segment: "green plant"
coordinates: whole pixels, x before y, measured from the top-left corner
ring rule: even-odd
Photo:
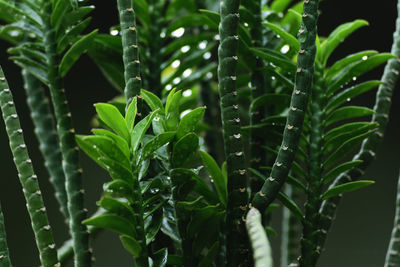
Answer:
[[[340,25],[326,37],[319,36],[317,29],[320,0],[293,1],[289,0],[207,1],[185,0],[116,0],[114,6],[119,22],[106,33],[92,28],[90,14],[94,7],[84,0],[0,0],[0,38],[10,43],[10,59],[19,66],[36,135],[55,195],[71,239],[60,246],[55,244],[39,185],[27,152],[11,92],[5,77],[0,68],[0,105],[31,220],[42,266],[61,266],[73,257],[75,266],[92,266],[93,258],[89,237],[106,229],[116,233],[122,245],[137,266],[273,266],[275,249],[269,243],[277,233],[270,220],[279,216],[275,209],[283,205],[280,266],[316,267],[342,194],[371,185],[373,180],[357,180],[373,160],[387,124],[393,90],[400,70],[398,44],[400,22],[398,18],[391,54],[372,50],[360,51],[341,58],[335,55],[338,47],[352,34],[369,23],[364,20],[356,20]],[[91,135],[76,134],[67,97],[69,72],[84,53],[92,60],[118,95],[107,102],[96,103]],[[84,203],[84,190],[79,159],[79,148],[107,173],[109,180],[104,183],[97,210],[88,218]],[[9,255],[3,214],[0,209],[0,266],[11,266],[14,254]],[[397,217],[385,266],[394,266],[397,253]],[[352,100],[377,88],[375,107],[370,108]],[[363,75],[373,70],[386,63],[382,79],[369,81]],[[48,93],[52,101],[45,100]]]

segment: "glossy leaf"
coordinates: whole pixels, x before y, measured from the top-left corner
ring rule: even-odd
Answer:
[[[295,216],[301,221],[303,220],[304,216],[302,212],[295,202],[288,198],[289,197],[282,192],[279,192],[277,199],[287,208],[291,211],[294,216]]]
[[[250,108],[250,112],[253,112],[258,109],[258,108],[263,106],[263,107],[271,105],[287,106],[290,102],[290,96],[285,94],[265,94],[263,95],[258,97],[251,102]]]
[[[199,146],[199,139],[197,135],[193,133],[188,133],[188,134],[184,136],[175,143],[173,147],[172,160],[173,166],[181,167],[182,166],[189,160],[194,153],[196,153]]]
[[[143,119],[136,124],[133,130],[132,135],[131,147],[133,152],[136,153],[137,150],[141,141],[144,135],[150,126],[152,121],[157,114],[158,110],[157,110],[155,111],[154,111],[148,115]]]
[[[176,134],[178,139],[182,138],[185,135],[190,132],[193,132],[198,124],[202,119],[204,115],[205,111],[205,107],[200,107],[193,110],[180,119],[182,120],[179,122],[178,129]]]
[[[143,99],[149,106],[152,111],[159,109],[161,114],[163,114],[165,113],[163,104],[162,103],[162,102],[156,95],[149,91],[142,89],[141,91],[141,95]]]
[[[106,210],[114,214],[121,216],[134,223],[135,223],[135,216],[133,211],[131,207],[126,203],[124,203],[119,200],[109,197],[105,196],[101,198],[101,199],[97,204]]]
[[[166,144],[172,141],[172,140],[175,136],[176,132],[165,132],[156,136],[147,143],[146,144],[143,149],[142,152],[141,156],[141,160],[145,160],[146,159],[155,151]]]
[[[291,61],[283,57],[279,53],[272,50],[256,48],[250,48],[250,51],[256,56],[257,56],[266,61],[272,63],[277,66],[280,67],[285,70],[292,73],[295,73],[296,69],[296,65]]]
[[[80,34],[85,30],[91,21],[90,17],[84,20],[78,24],[72,27],[66,34],[62,35],[61,39],[57,41],[57,53],[60,54],[67,48],[70,43],[74,41],[78,36]]]
[[[165,107],[166,117],[166,124],[167,130],[176,130],[178,125],[179,119],[179,104],[182,97],[182,91],[178,90],[180,91],[174,92],[174,90],[168,95]]]
[[[130,133],[132,132],[134,127],[136,115],[137,115],[137,99],[138,98],[134,97],[129,105],[125,115],[125,122],[129,132]]]
[[[128,251],[135,257],[139,257],[141,252],[142,248],[138,241],[132,237],[125,235],[121,235],[120,238],[122,244],[124,248]]]
[[[165,267],[167,263],[168,257],[168,249],[166,248],[164,248],[159,250],[154,253],[152,258],[153,262],[153,266],[156,267]]]
[[[267,25],[268,27],[278,35],[290,46],[294,53],[296,53],[298,52],[300,48],[300,44],[296,37],[295,37],[280,27],[272,23],[267,22],[263,22],[263,24]]]
[[[341,194],[349,192],[365,187],[369,185],[374,184],[374,181],[366,180],[362,180],[358,181],[350,182],[340,185],[336,186],[327,190],[322,196],[322,199],[326,199],[337,196]]]
[[[205,267],[212,266],[212,264],[217,256],[220,249],[220,245],[218,240],[217,242],[215,242],[207,252],[206,254],[201,260],[198,265],[198,267]]]
[[[323,184],[326,184],[332,181],[333,180],[342,173],[343,173],[355,167],[361,163],[363,162],[360,160],[353,160],[355,161],[351,161],[343,163],[334,168],[324,175],[323,180]]]
[[[111,129],[125,140],[129,145],[130,141],[130,135],[124,118],[121,114],[119,110],[113,105],[104,103],[97,103],[99,104],[95,104],[96,111],[100,119]]]
[[[136,236],[135,227],[131,222],[124,218],[114,214],[109,213],[105,214],[94,217],[88,219],[83,221],[82,223],[86,225],[91,225],[100,228],[105,228],[122,235],[126,235],[133,238]]]
[[[103,129],[92,129],[92,131],[95,135],[104,136],[105,136],[113,140],[118,147],[123,153],[126,158],[129,159],[130,157],[129,150],[129,146],[127,142],[121,137],[107,130]]]
[[[349,122],[351,123],[344,124],[330,130],[325,134],[323,138],[325,142],[327,142],[334,138],[339,138],[337,137],[343,134],[348,133],[371,124],[370,122]]]

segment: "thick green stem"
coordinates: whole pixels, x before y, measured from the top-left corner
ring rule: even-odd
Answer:
[[[225,0],[220,2],[220,9],[221,21],[219,26],[220,44],[218,51],[219,62],[218,71],[219,88],[225,155],[227,163],[228,183],[228,194],[226,226],[227,240],[227,266],[239,266],[247,264],[249,253],[247,244],[248,240],[243,218],[248,203],[247,184],[247,179],[242,137],[240,133],[241,129],[238,108],[238,99],[236,85],[236,74],[238,37],[237,32],[239,21],[239,15],[238,11],[239,5],[239,0]]]
[[[60,206],[60,210],[67,220],[69,216],[67,205],[67,198],[65,186],[65,176],[62,167],[62,157],[54,119],[52,115],[49,102],[44,92],[41,82],[25,70],[23,70],[22,74],[24,82],[24,87],[26,91],[28,105],[31,112],[31,116],[34,126],[36,136],[39,142],[39,147],[43,156],[45,165],[49,173],[51,182],[55,190],[55,196]]]
[[[400,57],[400,1],[398,1],[397,8],[398,16],[396,22],[396,29],[393,35],[393,44],[390,52],[397,57],[389,60],[385,67],[381,80],[385,83],[379,87],[376,97],[376,100],[374,108],[375,113],[370,121],[374,122],[378,122],[379,124],[378,130],[364,141],[358,154],[352,160],[362,160],[363,162],[355,168],[337,177],[330,187],[332,187],[355,180],[364,174],[365,169],[369,166],[374,159],[378,147],[382,141],[389,118],[389,113],[391,105],[391,100],[394,88],[398,80],[400,69],[400,62],[398,58]],[[320,242],[319,246],[323,247],[328,232],[333,222],[336,213],[336,209],[342,197],[338,196],[324,200],[321,209],[321,219],[322,225]]]
[[[118,6],[119,16],[121,27],[122,36],[123,54],[124,69],[125,83],[125,88],[124,92],[126,100],[127,108],[135,96],[140,95],[141,83],[140,69],[139,52],[137,37],[137,30],[136,26],[135,13],[132,5],[133,1],[131,0],[117,0]]]
[[[10,258],[9,253],[8,245],[7,244],[6,231],[4,222],[4,218],[3,213],[1,207],[1,203],[0,205],[0,266],[7,267],[12,267]]]
[[[389,245],[386,256],[385,264],[384,267],[393,267],[400,266],[400,174],[399,177],[397,190],[396,207],[393,229]]]
[[[301,133],[304,120],[304,116],[308,105],[308,95],[312,85],[314,69],[314,65],[316,50],[315,42],[317,30],[318,4],[319,0],[310,0],[304,2],[302,22],[298,38],[300,42],[300,48],[297,60],[297,71],[295,81],[295,87],[293,92],[288,116],[283,136],[283,140],[276,160],[273,166],[270,177],[266,180],[262,188],[255,196],[252,202],[253,206],[262,211],[275,199],[279,191],[283,185],[287,177],[295,156]]]
[[[315,266],[320,253],[321,253],[321,248],[317,246],[317,241],[319,228],[319,210],[321,206],[322,200],[321,196],[323,187],[322,180],[322,172],[323,174],[322,163],[323,133],[324,127],[324,108],[325,100],[323,76],[323,72],[322,68],[318,67],[315,73],[315,80],[311,95],[311,101],[309,109],[310,117],[309,156],[307,161],[308,165],[308,175],[307,198],[305,206],[305,216],[303,222],[303,236],[301,240],[301,250],[300,267],[310,267]]]
[[[79,166],[79,149],[75,140],[75,131],[73,127],[69,106],[66,97],[62,79],[59,74],[59,60],[56,51],[55,31],[51,24],[50,19],[52,12],[51,1],[45,1],[42,14],[44,25],[44,41],[47,60],[48,75],[50,92],[55,113],[58,135],[59,133],[61,151],[63,158],[62,164],[66,180],[66,189],[68,201],[68,209],[70,216],[69,224],[74,246],[74,266],[79,267],[86,267],[91,266],[91,253],[89,247],[89,236],[86,226],[81,223],[86,218],[87,212],[84,208],[84,193],[81,175],[82,171]]]
[[[12,153],[14,157],[14,162],[17,168],[19,178],[22,185],[27,207],[39,252],[42,265],[46,267],[60,266],[57,257],[57,253],[51,228],[49,224],[46,209],[42,198],[42,194],[40,190],[37,177],[34,172],[31,159],[29,157],[26,145],[24,141],[23,132],[21,128],[20,123],[15,107],[11,91],[0,66],[0,104]]]

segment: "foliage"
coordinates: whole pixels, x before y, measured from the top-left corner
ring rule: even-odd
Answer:
[[[216,5],[215,1],[177,0],[117,0],[115,5],[120,23],[104,33],[92,28],[90,13],[94,8],[85,1],[67,0],[0,0],[0,38],[10,43],[10,59],[20,67],[36,134],[57,200],[71,236],[57,254],[38,183],[28,156],[10,90],[0,70],[0,102],[10,144],[24,192],[43,266],[58,266],[73,256],[75,266],[92,266],[89,235],[107,229],[118,235],[123,247],[133,258],[136,266],[273,266],[272,253],[268,238],[275,232],[269,224],[278,202],[284,206],[281,267],[293,264],[303,267],[316,266],[342,194],[371,185],[374,181],[357,179],[372,160],[387,123],[393,88],[400,70],[398,45],[400,28],[399,18],[392,53],[381,53],[371,50],[361,51],[333,60],[336,49],[353,33],[369,23],[364,20],[355,20],[338,26],[326,37],[318,36],[317,29],[320,0],[295,1],[225,0]],[[90,135],[76,135],[64,84],[70,70],[86,52],[110,84],[122,96],[95,105],[95,127]],[[110,179],[104,184],[97,211],[88,218],[84,206],[84,192],[79,159],[79,148],[107,173]],[[3,215],[0,209],[0,265],[12,266],[7,246]],[[352,100],[379,87],[374,108],[354,104]],[[362,76],[384,64],[386,68],[381,80],[365,80]],[[387,262],[400,252],[393,240]],[[48,87],[52,102],[45,101]]]

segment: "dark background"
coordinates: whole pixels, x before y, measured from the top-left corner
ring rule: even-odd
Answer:
[[[400,96],[398,85],[394,94],[391,117],[384,140],[377,154],[377,159],[368,170],[364,178],[377,180],[374,185],[345,196],[337,213],[337,218],[329,236],[325,250],[317,267],[370,267],[383,266],[386,251],[390,237],[393,220],[397,178],[400,165],[399,151],[400,125]],[[320,5],[321,13],[319,25],[319,35],[326,36],[339,24],[361,18],[370,22],[370,26],[361,29],[351,36],[335,53],[332,58],[338,58],[360,50],[373,49],[382,52],[390,51],[396,16],[396,0],[369,1],[353,0],[325,0]],[[6,224],[11,255],[15,267],[25,267],[38,266],[39,262],[21,188],[16,174],[4,129],[4,124],[0,122],[0,197],[6,219]],[[88,134],[90,127],[89,123],[94,115],[93,103],[108,100],[117,94],[102,76],[95,65],[84,55],[72,69],[65,80],[67,92],[77,133]],[[50,218],[56,238],[56,243],[61,244],[67,235],[51,189],[47,181],[47,174],[43,166],[25,102],[25,97],[18,68],[7,59],[6,43],[0,41],[0,61],[12,88],[27,142],[41,185],[48,194],[44,195]],[[133,266],[130,257],[123,249],[115,235],[106,232],[99,235],[93,244],[97,265],[101,267],[112,266]],[[85,171],[83,176],[86,193],[86,203],[90,213],[96,209],[95,203],[101,194],[103,182],[108,180],[107,175],[96,167],[94,163],[82,155],[82,165]],[[102,32],[107,32],[110,26],[117,24],[116,1],[97,1],[92,24],[98,26]],[[371,106],[374,102],[374,92],[358,100]],[[379,79],[382,69],[368,74],[368,79]],[[279,238],[272,238],[273,246],[279,246]]]

